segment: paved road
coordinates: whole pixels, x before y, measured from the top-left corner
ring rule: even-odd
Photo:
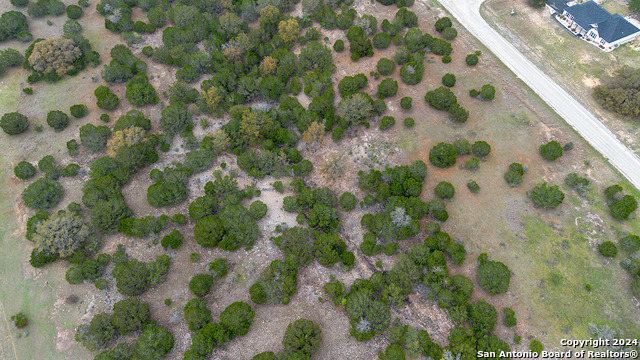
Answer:
[[[640,191],[640,158],[619,141],[611,131],[607,128],[590,112],[531,62],[496,31],[487,24],[480,14],[479,9],[484,0],[438,0],[469,32],[477,38],[488,48],[510,69],[550,106],[569,124],[633,184]]]

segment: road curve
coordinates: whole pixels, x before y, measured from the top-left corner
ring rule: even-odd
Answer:
[[[479,9],[484,0],[437,0],[454,17],[474,36],[478,39],[552,108],[571,126],[631,182],[635,188],[640,190],[640,158],[618,140],[614,134],[607,128],[590,112],[531,62],[510,43],[486,23],[480,14]]]

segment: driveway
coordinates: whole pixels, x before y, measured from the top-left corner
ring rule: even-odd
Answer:
[[[599,152],[640,191],[640,158],[619,141],[613,133],[607,128],[590,112],[531,62],[511,44],[485,22],[480,14],[479,9],[484,0],[438,0],[446,9],[455,18],[474,36],[478,39],[552,108],[590,144]]]

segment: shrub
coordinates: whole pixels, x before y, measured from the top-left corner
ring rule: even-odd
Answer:
[[[439,19],[438,19],[435,24],[435,30],[440,33],[441,33],[447,28],[452,27],[452,22],[450,18],[448,17],[444,17]]]
[[[263,218],[266,214],[268,210],[268,206],[258,199],[250,204],[249,213],[250,211],[251,216],[254,220],[258,220]]]
[[[85,124],[80,129],[80,137],[83,147],[87,148],[88,152],[95,153],[103,149],[107,142],[108,137],[112,134],[110,130],[107,126],[95,126],[91,124]]]
[[[434,189],[435,195],[443,199],[451,199],[454,195],[455,191],[454,187],[451,183],[444,181],[442,181],[438,183]]]
[[[255,315],[254,311],[249,304],[242,302],[234,302],[222,311],[220,315],[220,325],[228,330],[232,338],[235,336],[244,336],[248,331]]]
[[[625,220],[637,209],[638,205],[637,200],[631,195],[625,195],[625,196],[610,203],[610,213],[614,219],[619,220]]]
[[[515,316],[515,312],[513,309],[506,307],[508,308],[503,308],[503,324],[508,327],[512,327],[518,324]]]
[[[456,78],[454,74],[446,73],[442,78],[442,84],[448,87],[453,87],[456,83]]]
[[[209,294],[211,286],[213,285],[214,277],[208,274],[197,274],[190,279],[189,284],[189,288],[196,296],[201,297],[205,296],[205,295]]]
[[[458,34],[457,30],[451,27],[450,27],[443,30],[442,33],[443,38],[449,41],[450,41],[456,38]]]
[[[376,96],[381,99],[382,99],[396,95],[398,88],[398,82],[390,78],[385,78],[387,79],[382,80],[377,89]]]
[[[18,11],[7,11],[0,16],[0,42],[11,39],[16,38],[16,36],[22,32],[28,33],[29,27],[26,16],[22,13]]]
[[[282,343],[287,353],[292,353],[301,354],[310,358],[318,349],[322,340],[321,337],[321,331],[318,325],[307,319],[298,319],[287,326]]]
[[[563,154],[563,149],[560,143],[554,140],[540,146],[539,150],[542,157],[549,161],[553,161],[562,156]]]
[[[480,187],[475,180],[471,180],[467,182],[467,187],[471,193],[477,193],[480,191]]]
[[[512,187],[516,187],[521,184],[523,180],[524,170],[523,166],[518,163],[511,163],[508,170],[504,175],[504,180]]]
[[[135,106],[140,107],[149,104],[156,104],[159,100],[155,90],[149,82],[146,74],[142,72],[137,74],[126,82],[126,90],[125,97]]]
[[[475,157],[473,157],[465,162],[464,167],[465,169],[470,170],[476,170],[479,166],[479,159]]]
[[[381,58],[377,63],[376,70],[382,75],[390,75],[393,71],[395,67],[395,62],[387,58]]]
[[[410,97],[403,97],[401,100],[401,108],[407,110],[411,109],[412,105],[412,98]]]
[[[345,45],[343,40],[337,39],[339,40],[336,40],[333,46],[333,49],[337,52],[342,52],[344,49]]]
[[[344,192],[340,197],[339,199],[339,203],[343,211],[349,212],[355,209],[355,207],[357,203],[357,198],[352,193],[348,192]]]
[[[25,88],[22,89],[22,90],[25,94],[30,95],[34,94],[33,93],[33,89],[29,87]]]
[[[492,85],[488,84],[486,84],[482,86],[480,93],[480,97],[484,100],[493,100],[495,97],[495,89]]]
[[[69,119],[68,115],[63,112],[58,110],[53,110],[55,111],[50,111],[47,115],[47,122],[49,126],[53,128],[57,131],[61,131],[65,129],[68,125]]]
[[[542,182],[534,187],[527,195],[533,202],[535,207],[542,208],[549,208],[553,209],[560,205],[564,199],[564,195],[557,185],[549,186],[546,182]]]
[[[415,122],[413,118],[411,117],[406,117],[403,122],[405,127],[410,128],[414,126]]]
[[[176,249],[182,244],[184,237],[178,230],[174,230],[169,234],[164,236],[161,240],[161,246],[162,246],[166,249],[170,247],[172,249]]]
[[[590,185],[590,181],[586,177],[582,177],[575,173],[569,173],[565,178],[565,184],[571,188],[577,191],[580,196],[585,197],[587,196],[589,191]]]
[[[539,354],[544,350],[544,346],[543,345],[539,340],[535,339],[530,342],[529,348],[531,351],[536,353]]]
[[[457,98],[453,92],[447,88],[443,86],[431,91],[428,91],[425,96],[425,101],[432,107],[438,110],[448,110],[451,106],[457,102]]]
[[[614,257],[617,255],[618,251],[616,244],[611,241],[606,241],[604,242],[599,244],[598,246],[598,250],[602,256],[607,257]]]
[[[183,309],[184,317],[188,325],[189,331],[196,331],[200,329],[207,324],[211,322],[211,311],[207,309],[206,302],[199,298],[195,298],[186,303]]]
[[[377,33],[373,38],[373,45],[378,49],[387,49],[391,42],[391,36],[385,33]]]
[[[118,106],[119,102],[118,96],[111,92],[108,86],[102,85],[95,89],[94,94],[97,99],[97,106],[102,109],[110,111],[115,109]]]
[[[15,328],[23,328],[27,325],[28,321],[28,319],[26,315],[25,315],[21,312],[11,316],[10,319],[14,324]],[[319,332],[318,335],[319,337]]]
[[[20,161],[14,168],[14,173],[16,177],[23,180],[28,179],[34,176],[36,172],[36,170],[34,166],[30,163],[25,161]]]
[[[486,156],[490,153],[491,149],[490,145],[487,142],[483,141],[476,141],[472,146],[472,151],[477,157],[482,158]]]
[[[633,253],[637,252],[640,248],[640,236],[630,234],[625,236],[624,236],[619,239],[620,248],[624,251],[629,253]]]
[[[470,54],[466,56],[465,60],[466,64],[470,66],[474,66],[478,64],[479,59],[477,55],[475,54]]]
[[[381,119],[379,128],[382,132],[383,131],[391,127],[395,124],[395,119],[391,116],[385,116]]]
[[[479,264],[477,274],[476,276],[478,283],[483,290],[492,295],[504,293],[507,291],[510,283],[510,277],[511,273],[506,265],[500,262],[489,260],[486,254],[481,254],[478,259]]]
[[[69,19],[79,19],[82,15],[83,12],[81,7],[77,5],[69,5],[66,9],[66,13]]]
[[[43,177],[28,186],[22,193],[22,198],[27,207],[37,209],[48,209],[53,207],[59,203],[63,195],[63,188],[58,182],[47,177]]]
[[[429,157],[430,162],[435,166],[441,168],[446,168],[454,165],[456,161],[457,152],[453,145],[442,142],[439,143],[430,150]]]
[[[76,118],[81,118],[85,116],[88,112],[88,109],[86,105],[82,104],[78,104],[76,105],[72,105],[70,108],[70,114]]]
[[[12,135],[16,135],[28,130],[29,124],[27,117],[17,112],[11,112],[9,113],[5,113],[0,121],[0,126],[6,134]]]
[[[226,259],[224,258],[219,258],[214,261],[208,264],[208,271],[217,277],[221,277],[227,274],[228,272],[228,264]]]

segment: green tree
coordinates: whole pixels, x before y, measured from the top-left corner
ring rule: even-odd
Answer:
[[[127,335],[140,329],[151,322],[150,308],[149,304],[144,303],[136,299],[125,299],[115,303],[113,307],[113,314],[111,318],[111,323],[120,335]]]
[[[466,56],[465,60],[466,64],[470,66],[474,66],[478,64],[479,60],[478,55],[477,55],[474,53]]]
[[[85,124],[80,129],[80,138],[83,146],[91,153],[95,153],[101,150],[106,146],[107,140],[111,134],[110,128],[104,125],[95,127],[93,124]]]
[[[220,325],[229,330],[231,337],[238,336],[244,336],[248,331],[255,315],[255,313],[249,304],[245,302],[234,302],[222,311],[220,315]]]
[[[75,340],[82,343],[88,350],[93,351],[99,350],[108,346],[115,338],[116,334],[116,330],[111,323],[111,315],[106,313],[99,313],[93,317],[88,325],[81,325],[76,329]]]
[[[183,311],[185,319],[188,325],[189,331],[196,331],[200,329],[207,324],[211,322],[211,311],[207,309],[206,301],[198,298],[194,298],[189,301],[184,307]]]
[[[12,135],[16,135],[21,133],[27,130],[29,126],[29,122],[27,117],[17,112],[10,112],[3,115],[0,121],[0,126],[6,134]]]
[[[611,241],[607,241],[600,243],[598,246],[598,250],[602,256],[612,258],[616,256],[618,252],[618,249],[615,243]]]
[[[507,266],[501,262],[489,260],[487,254],[481,254],[478,259],[478,270],[476,276],[477,281],[481,288],[491,295],[495,295],[505,293],[508,289],[510,282],[510,278],[511,274]]]
[[[515,316],[515,312],[513,309],[506,307],[508,308],[503,308],[503,324],[508,327],[514,327],[517,323],[517,321]]]
[[[196,296],[201,297],[205,296],[205,295],[209,294],[211,286],[213,285],[214,277],[208,274],[198,274],[193,276],[189,282],[189,288]]]
[[[11,39],[16,38],[17,35],[22,32],[28,32],[29,27],[26,16],[22,13],[18,11],[7,11],[0,16],[0,42]]]
[[[30,184],[23,192],[21,196],[26,206],[30,208],[39,209],[48,209],[53,207],[59,203],[62,198],[64,192],[61,184],[47,177],[43,177]]]
[[[468,310],[470,318],[474,331],[476,337],[480,338],[491,333],[495,326],[497,319],[497,312],[494,306],[488,303],[484,300],[480,300],[468,305]]]
[[[456,78],[454,74],[446,73],[442,78],[442,84],[448,87],[453,87],[456,83]]]
[[[356,93],[342,100],[338,105],[338,110],[344,119],[351,123],[355,123],[357,124],[364,121],[364,120],[372,115],[373,107],[371,99],[367,94],[361,93]]]
[[[539,149],[541,156],[545,159],[549,161],[553,161],[562,156],[563,154],[563,149],[561,144],[554,140],[542,145],[541,145]]]
[[[447,28],[452,27],[452,22],[450,18],[448,17],[441,17],[443,18],[438,19],[435,24],[435,30],[440,33],[441,33]]]
[[[564,195],[557,185],[549,186],[546,182],[542,182],[537,185],[529,192],[527,194],[534,204],[535,207],[542,208],[548,208],[552,209],[556,207],[561,204],[564,199]]]
[[[120,224],[121,220],[132,216],[133,212],[127,205],[121,197],[115,197],[104,201],[100,201],[92,208],[90,213],[91,219],[91,223],[98,229],[105,233],[113,233],[117,231]]]
[[[454,196],[455,190],[452,184],[448,182],[444,181],[438,183],[434,189],[435,195],[443,199],[450,199]]]
[[[389,59],[385,58],[380,58],[382,59],[378,60],[376,69],[380,75],[390,75],[393,71],[395,67],[395,62]]]
[[[83,217],[76,213],[62,210],[51,215],[48,219],[44,220],[38,224],[32,238],[38,248],[48,256],[52,256],[65,258],[70,257],[82,248],[92,234],[88,225],[84,221]]]
[[[439,143],[430,150],[429,157],[430,162],[435,166],[440,168],[444,168],[452,166],[456,163],[457,151],[453,145],[442,142]]]
[[[118,96],[111,92],[108,86],[102,85],[95,89],[94,94],[97,99],[97,106],[102,109],[107,110],[114,110],[118,106],[119,102]]]
[[[637,209],[638,205],[637,200],[631,195],[624,195],[621,199],[617,199],[610,203],[610,213],[614,219],[619,220],[625,220]]]
[[[484,158],[486,156],[490,153],[491,149],[490,145],[485,141],[476,141],[472,146],[472,151],[476,156],[480,158]]]
[[[548,0],[528,0],[529,5],[535,8],[541,8],[545,6]]]
[[[480,93],[480,97],[484,100],[492,100],[495,98],[495,94],[496,90],[493,86],[489,84],[486,84],[482,86]]]
[[[53,128],[57,131],[61,131],[65,129],[68,125],[69,119],[68,115],[61,111],[57,110],[51,111],[47,114],[47,124]]]
[[[428,91],[425,96],[425,101],[432,107],[438,110],[447,110],[458,101],[454,93],[449,89],[443,86],[440,87],[432,91]]]
[[[136,340],[135,351],[136,358],[142,360],[153,360],[160,359],[170,352],[174,345],[174,338],[171,332],[162,327],[155,325],[151,325],[146,327],[138,339]]]
[[[34,166],[30,163],[25,161],[20,161],[14,168],[14,173],[17,178],[25,180],[30,178],[34,176],[36,172],[36,170]]]
[[[283,338],[283,344],[286,352],[291,353],[300,353],[310,357],[317,351],[322,340],[320,327],[311,321],[306,319],[299,319],[288,325]]]
[[[391,78],[387,78],[382,80],[377,89],[376,96],[381,99],[394,96],[397,92],[398,88],[398,83]]]

